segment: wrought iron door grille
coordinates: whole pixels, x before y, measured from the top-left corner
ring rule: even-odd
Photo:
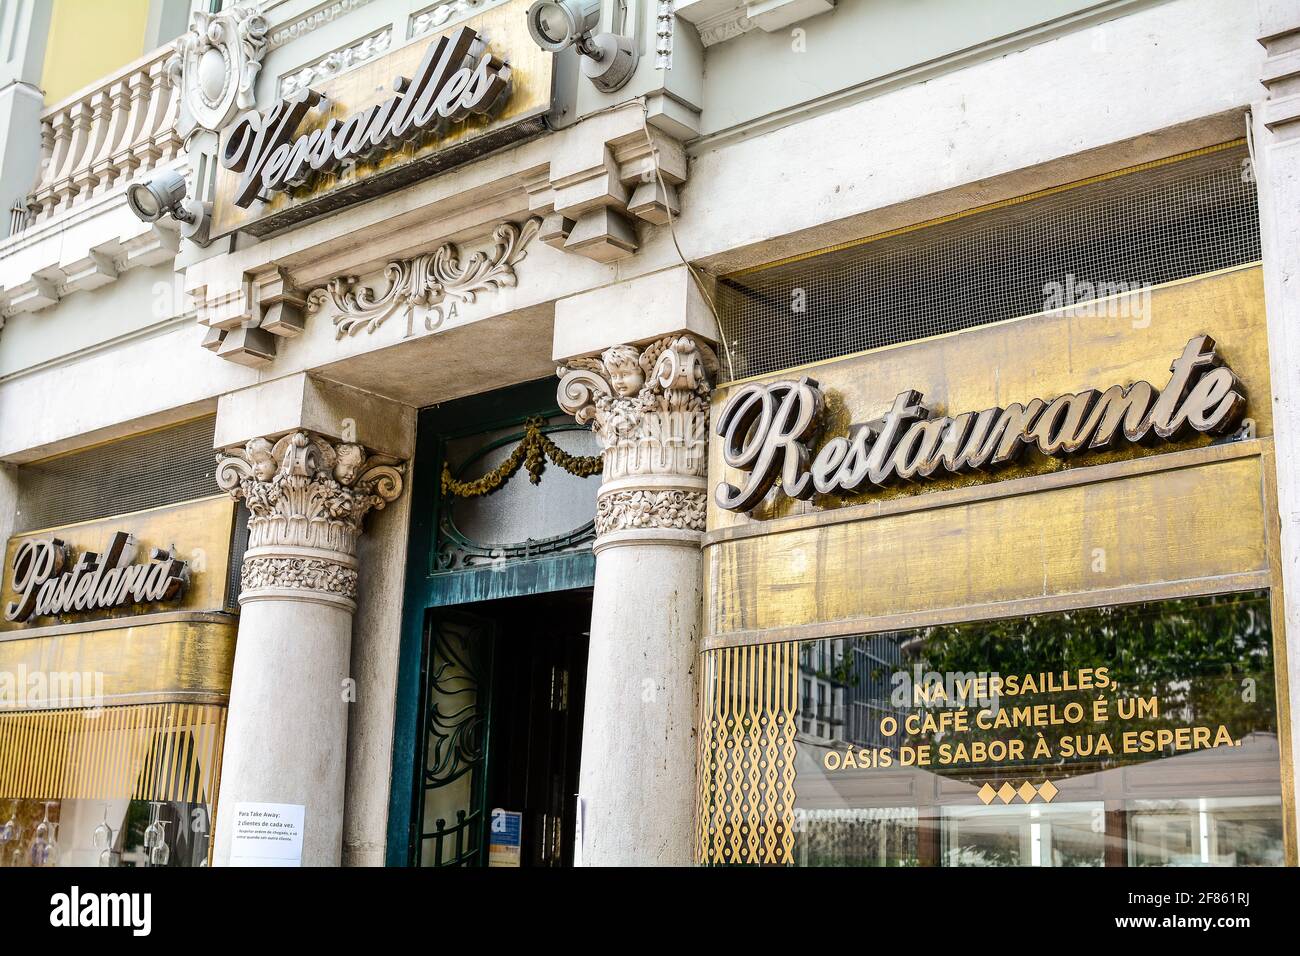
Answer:
[[[492,634],[490,628],[471,617],[446,613],[430,622],[424,719],[424,763],[419,799],[420,840],[416,848],[417,864],[424,866],[481,866],[487,863],[486,765],[491,706]]]
[[[731,347],[734,378],[742,378],[1053,309],[1050,290],[1150,286],[1259,260],[1261,256],[1255,181],[1244,143],[1231,143],[1000,203],[940,222],[870,237],[826,251],[720,277],[717,298],[723,331]]]

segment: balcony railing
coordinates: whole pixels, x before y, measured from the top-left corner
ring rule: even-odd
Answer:
[[[170,45],[154,51],[94,85],[47,109],[42,115],[43,153],[39,180],[26,202],[26,226],[48,220],[175,158],[182,144],[176,134],[177,90],[169,81],[164,65],[171,52]]]

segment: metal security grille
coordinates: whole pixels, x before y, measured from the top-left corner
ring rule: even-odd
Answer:
[[[1075,301],[1087,300],[1089,287],[1100,297],[1258,260],[1261,256],[1256,189],[1244,144],[1232,143],[1006,202],[934,223],[876,236],[821,252],[719,278],[717,298],[722,327],[731,347],[734,379],[1045,311],[1061,304],[1054,295],[1074,293]]]
[[[218,791],[226,715],[225,706],[160,703],[89,709],[58,709],[0,714],[0,797],[24,799],[154,800],[215,805]]]
[[[22,531],[69,524],[166,505],[220,493],[215,481],[214,416],[207,417],[24,466],[18,470],[19,506],[15,530]]]

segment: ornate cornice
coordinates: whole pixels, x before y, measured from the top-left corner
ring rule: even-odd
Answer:
[[[244,560],[242,603],[255,598],[305,596],[308,591],[320,599],[351,606],[356,586],[356,545],[366,515],[396,499],[402,490],[404,466],[390,459],[369,455],[362,446],[352,443],[336,443],[304,431],[294,432],[273,443],[261,437],[248,442],[242,450],[217,455],[216,483],[249,508],[249,546]]]
[[[385,269],[388,288],[378,295],[354,276],[339,277],[309,293],[306,306],[308,314],[317,314],[328,302],[337,310],[333,318],[338,339],[362,330],[372,333],[400,308],[408,312],[418,308],[428,309],[432,319],[425,327],[436,328],[446,317],[445,304],[458,302],[473,303],[479,293],[516,285],[515,267],[526,255],[527,246],[538,233],[542,220],[533,217],[520,225],[508,222],[499,223],[492,232],[492,250],[475,252],[462,262],[461,252],[454,243],[446,243],[433,252],[408,259],[390,262]]]
[[[197,130],[219,131],[231,121],[238,112],[255,107],[254,84],[268,46],[268,23],[255,4],[237,3],[218,13],[195,11],[192,15],[190,30],[175,41],[174,52],[165,65],[166,74],[180,90],[180,115],[176,126],[180,135],[185,140]]]
[[[707,466],[708,423],[711,389],[719,362],[710,346],[690,334],[665,337],[643,347],[625,345],[609,348],[599,357],[576,359],[559,368],[558,405],[582,424],[590,424],[603,444],[604,471],[596,518],[598,537],[625,531],[701,532],[704,528],[704,478]]]

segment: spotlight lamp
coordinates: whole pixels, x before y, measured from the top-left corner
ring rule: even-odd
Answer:
[[[535,43],[544,51],[558,53],[575,46],[580,54],[582,71],[601,92],[613,93],[628,82],[637,64],[637,51],[631,38],[613,33],[593,34],[600,17],[600,0],[535,0],[527,11],[528,29]]]
[[[169,215],[177,221],[182,235],[201,246],[207,245],[210,220],[210,204],[187,197],[187,185],[183,176],[173,169],[162,169],[146,180],[133,183],[128,187],[126,195],[128,205],[134,215],[144,222],[154,222]]]

